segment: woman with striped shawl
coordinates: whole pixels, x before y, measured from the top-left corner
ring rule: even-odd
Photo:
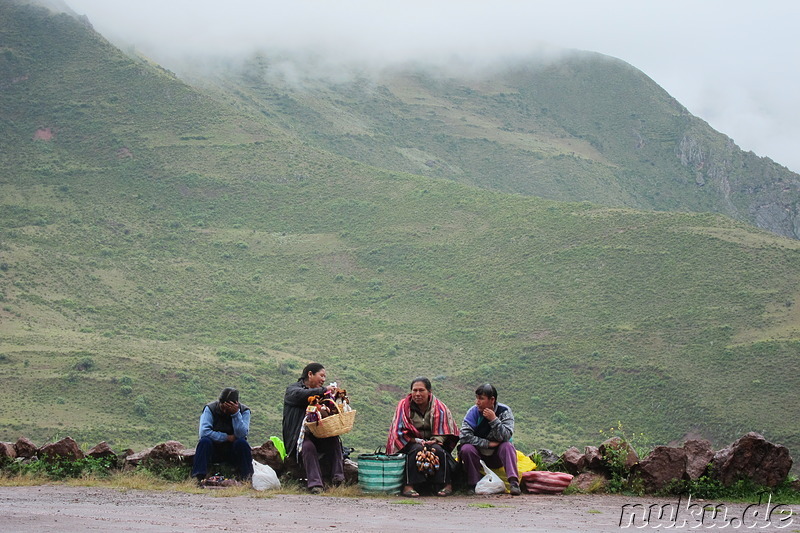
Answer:
[[[398,403],[387,441],[387,453],[391,454],[400,452],[406,454],[405,482],[402,493],[405,497],[419,497],[418,489],[424,484],[429,484],[437,496],[449,496],[452,492],[452,458],[451,453],[458,440],[459,430],[448,407],[431,393],[431,381],[424,377],[418,377],[411,382],[411,393]],[[438,460],[439,468],[434,471],[421,471],[417,465],[417,455],[425,447],[434,452]]]

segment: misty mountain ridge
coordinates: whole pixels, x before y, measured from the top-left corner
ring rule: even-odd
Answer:
[[[210,80],[245,107],[261,113],[313,145],[368,164],[414,174],[450,179],[473,186],[567,201],[589,201],[603,205],[665,211],[678,210],[718,212],[792,238],[800,237],[798,215],[800,176],[773,161],[739,149],[732,140],[693,115],[642,72],[617,59],[590,52],[552,52],[480,66],[455,62],[446,67],[418,64],[387,66],[381,70],[325,65],[317,72],[287,57],[254,56],[249,60],[196,78],[186,71],[188,81],[206,86]]]
[[[0,1],[0,154],[0,425],[5,441],[24,434],[38,440],[68,433],[81,442],[108,440],[114,445],[152,445],[156,439],[195,440],[198,409],[225,385],[237,385],[254,412],[253,442],[280,432],[281,394],[307,361],[319,359],[349,392],[360,417],[347,442],[366,450],[383,442],[392,411],[413,376],[424,373],[458,418],[469,408],[475,386],[489,380],[515,410],[521,449],[598,443],[598,430],[621,422],[661,444],[692,432],[725,444],[753,429],[797,451],[796,366],[800,332],[800,243],[698,207],[707,205],[752,214],[749,202],[768,198],[781,179],[790,197],[797,177],[771,162],[746,153],[696,119],[642,74],[618,61],[583,53],[553,64],[507,68],[487,79],[449,78],[407,67],[375,79],[306,80],[300,90],[266,56],[190,85],[156,64],[124,54],[83,22]],[[741,174],[751,166],[770,179]],[[674,211],[653,211],[657,205],[676,204]]]

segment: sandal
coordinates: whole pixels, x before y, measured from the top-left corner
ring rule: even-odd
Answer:
[[[436,495],[440,497],[446,497],[452,495],[453,491],[451,487],[445,487],[437,492]]]
[[[412,488],[412,489],[401,491],[401,495],[405,497],[416,498],[420,496],[420,495],[416,490]]]

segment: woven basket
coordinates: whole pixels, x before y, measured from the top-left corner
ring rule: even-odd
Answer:
[[[318,438],[324,438],[342,435],[352,430],[356,413],[356,409],[346,412],[332,415],[315,422],[306,422],[305,425],[314,436]]]

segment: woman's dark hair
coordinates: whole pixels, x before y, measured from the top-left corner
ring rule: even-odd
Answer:
[[[489,383],[485,383],[477,388],[475,391],[475,396],[485,396],[485,397],[497,399],[497,391],[495,387]]]
[[[303,380],[307,379],[309,372],[311,372],[311,374],[315,374],[324,369],[323,365],[319,363],[310,363],[306,365],[302,372],[301,379]]]
[[[418,377],[413,379],[410,385],[410,389],[413,389],[413,385],[417,382],[421,382],[425,385],[426,389],[430,392],[432,390],[432,386],[431,382],[428,378],[424,377]]]

